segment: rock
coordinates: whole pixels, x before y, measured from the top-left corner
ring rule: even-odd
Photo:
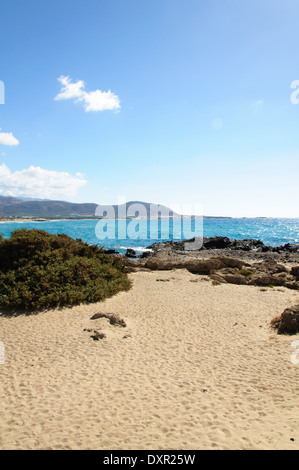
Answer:
[[[296,266],[291,269],[291,274],[295,277],[298,282],[299,280],[299,266]]]
[[[200,260],[200,259],[189,260],[187,261],[185,266],[184,267],[190,272],[194,274],[200,274],[202,275],[209,274],[220,269],[224,266],[222,262],[216,258],[210,258],[210,259],[203,260],[205,259]]]
[[[204,238],[203,241],[203,249],[208,249],[206,250],[213,249],[222,249],[227,248],[230,246],[231,242],[229,238],[225,237],[212,237],[210,238]]]
[[[127,257],[124,256],[122,259],[122,261],[125,266],[134,267],[140,267],[144,266],[144,262],[139,259],[131,259]]]
[[[299,283],[295,281],[291,282],[286,282],[284,285],[284,287],[286,287],[290,289],[297,290],[299,290]]]
[[[203,237],[203,242],[201,250],[232,250],[250,252],[250,251],[260,253],[299,253],[299,245],[289,243],[278,247],[266,246],[262,241],[253,239],[247,239],[239,240],[226,237],[215,236],[209,238]],[[194,242],[194,238],[191,239],[177,242],[171,241],[156,243],[148,247],[154,251],[152,252],[163,251],[184,251],[186,243]],[[150,255],[141,255],[145,257]]]
[[[97,313],[91,317],[91,320],[94,320],[102,318],[106,318],[109,320],[111,325],[118,325],[124,327],[126,327],[126,324],[124,320],[122,319],[117,315],[113,313]]]
[[[221,275],[227,283],[235,284],[240,285],[247,285],[248,283],[246,277],[237,273],[221,273]]]
[[[134,250],[130,248],[128,248],[126,252],[125,256],[131,258],[137,258],[137,256],[135,250]]]
[[[216,258],[224,264],[224,265],[228,267],[241,269],[245,266],[250,266],[249,264],[241,260],[224,256],[220,256]]]
[[[296,305],[293,307],[285,309],[280,318],[280,320],[274,322],[274,327],[278,329],[278,334],[295,334],[299,332],[299,305]]]
[[[145,267],[152,270],[161,270],[182,269],[186,269],[190,272],[194,274],[203,274],[201,275],[209,274],[213,271],[219,270],[225,266],[221,261],[216,258],[204,259],[193,259],[188,258],[175,261],[176,260],[168,260],[154,257],[149,259],[145,263]]]
[[[227,282],[224,277],[217,273],[215,273],[210,275],[210,279],[213,280],[217,282],[223,283],[227,283]]]
[[[295,253],[299,252],[299,244],[292,244],[288,243],[282,246],[272,248],[272,251],[275,252],[284,252]]]
[[[292,275],[288,273],[277,273],[272,275],[272,280],[271,284],[275,285],[284,286],[286,282],[287,283],[293,283],[294,281],[294,279]]]
[[[267,273],[274,274],[287,272],[287,268],[283,265],[278,263],[274,260],[270,259],[266,260],[265,259],[262,263],[258,263],[253,266],[255,266],[257,270],[266,272]]]
[[[169,270],[173,269],[174,265],[174,263],[168,262],[154,257],[149,259],[145,262],[145,268],[152,270]]]
[[[230,247],[228,248],[232,249],[246,251],[256,251],[258,252],[267,251],[268,246],[267,248],[260,240],[250,239],[245,239],[241,240],[231,240]]]
[[[152,253],[154,252],[147,250],[149,251],[144,251],[140,256],[140,258],[146,258],[152,256]]]
[[[248,285],[264,286],[268,286],[273,285],[272,283],[273,281],[272,276],[268,274],[261,274],[259,275],[253,275],[251,279],[249,280],[248,281]]]
[[[96,330],[94,330],[94,335],[91,335],[91,338],[95,341],[99,341],[101,339],[105,339],[106,337],[107,336],[103,333]]]

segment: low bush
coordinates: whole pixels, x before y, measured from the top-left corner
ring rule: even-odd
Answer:
[[[121,291],[131,289],[131,283],[119,258],[107,256],[98,246],[88,244],[79,239],[75,240],[65,234],[53,235],[42,230],[32,230],[22,229],[12,232],[11,238],[0,241],[0,308],[10,311],[16,311],[20,310],[31,311],[96,302],[101,301]]]
[[[250,270],[246,269],[242,269],[238,271],[238,274],[243,275],[247,277],[254,275],[252,274],[254,273]]]

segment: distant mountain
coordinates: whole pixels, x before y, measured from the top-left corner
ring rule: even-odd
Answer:
[[[156,218],[160,212],[161,217],[180,217],[175,213],[165,206],[161,205],[147,203],[139,201],[131,201],[125,204],[119,205],[101,205],[90,203],[73,203],[64,201],[46,200],[38,200],[27,198],[19,198],[0,196],[0,217],[5,218],[42,218],[49,219],[72,218],[93,218],[104,217],[108,214],[112,214],[114,210],[116,218],[136,217],[149,217]]]
[[[17,199],[21,200],[22,201],[50,201],[50,199],[37,198],[27,197],[18,197]]]
[[[20,199],[14,198],[15,197],[10,197],[0,196],[0,204],[1,208],[3,206],[9,205],[20,202]]]
[[[111,213],[112,209],[115,213],[116,217],[121,219],[126,218],[136,218],[134,217],[143,218],[157,218],[158,216],[163,217],[175,217],[173,218],[181,217],[180,215],[174,212],[169,208],[163,205],[144,202],[142,201],[132,201],[119,205],[100,205],[97,207],[96,216],[102,216]]]
[[[14,217],[18,218],[22,217],[45,218],[62,218],[95,217],[95,211],[98,206],[97,204],[92,204],[88,203],[84,204],[79,204],[62,201],[42,200],[26,200],[26,201],[16,198],[0,196],[0,217]]]

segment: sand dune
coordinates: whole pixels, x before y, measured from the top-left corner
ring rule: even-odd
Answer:
[[[297,338],[277,335],[269,328],[269,321],[287,307],[299,302],[299,293],[284,288],[263,290],[257,287],[226,285],[214,286],[208,278],[191,274],[183,269],[170,272],[142,272],[131,274],[135,286],[130,292],[119,294],[103,303],[45,312],[37,315],[10,318],[0,317],[0,339],[5,345],[5,363],[0,366],[0,449],[262,449],[299,449],[299,411],[298,379],[299,367],[291,363],[291,343]],[[89,320],[96,312],[115,313],[125,320],[127,328],[111,325],[107,319]],[[94,341],[86,329],[102,330],[106,335],[106,339]]]

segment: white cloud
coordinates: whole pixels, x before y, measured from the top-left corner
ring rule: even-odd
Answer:
[[[62,76],[57,80],[61,83],[62,87],[61,91],[55,98],[55,100],[60,100],[71,99],[75,98],[80,99],[84,93],[84,90],[85,86],[84,81],[80,80],[75,83],[72,83],[70,78],[68,77]]]
[[[61,100],[73,99],[77,103],[82,102],[86,112],[94,111],[115,110],[120,110],[120,101],[117,95],[111,92],[110,90],[106,92],[99,90],[89,92],[85,91],[85,85],[84,81],[80,80],[74,83],[70,78],[65,76],[61,76],[58,80],[62,86],[61,91],[55,98],[56,101]]]
[[[14,137],[12,133],[0,133],[0,145],[12,146],[16,146],[19,145],[19,141]]]
[[[13,172],[3,163],[0,167],[0,194],[8,196],[26,196],[43,198],[60,197],[67,197],[74,196],[79,188],[86,184],[87,182],[82,174],[78,173],[74,176],[73,176],[66,172],[60,172],[43,169],[39,167],[30,166],[29,168]]]

